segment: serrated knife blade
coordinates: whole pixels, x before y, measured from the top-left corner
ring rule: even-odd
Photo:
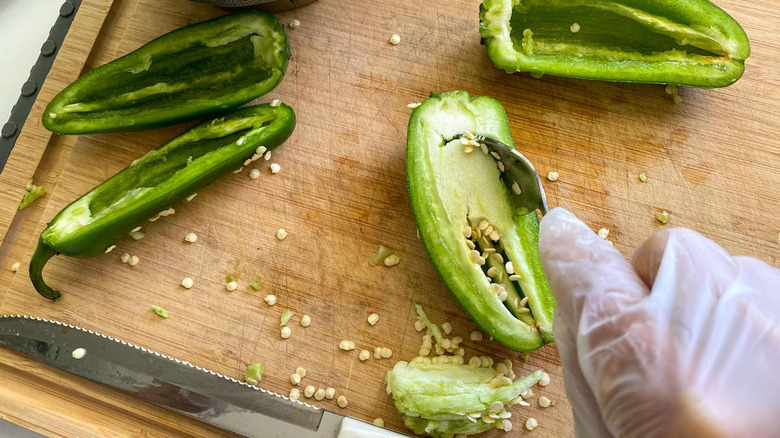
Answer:
[[[76,326],[46,319],[19,315],[0,316],[0,344],[47,364],[82,377],[107,385],[171,410],[248,437],[304,438],[365,437],[401,437],[405,436],[379,427],[294,400],[197,366],[118,339]]]

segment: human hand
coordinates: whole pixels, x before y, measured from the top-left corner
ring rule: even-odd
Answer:
[[[573,408],[576,434],[580,437],[731,436],[779,436],[780,427],[780,270],[750,257],[731,257],[723,248],[694,231],[679,228],[657,232],[638,249],[630,262],[568,211],[557,207],[543,218],[540,229],[540,249],[543,266],[558,303],[554,319],[554,333],[563,363],[567,397]]]

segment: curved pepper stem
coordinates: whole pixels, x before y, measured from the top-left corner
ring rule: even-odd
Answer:
[[[50,287],[44,282],[42,275],[42,270],[49,259],[58,254],[57,252],[42,240],[39,240],[37,247],[31,259],[29,267],[29,276],[37,292],[46,298],[53,300],[60,298],[61,292]]]

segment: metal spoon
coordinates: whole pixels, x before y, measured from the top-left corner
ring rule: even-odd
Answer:
[[[494,139],[479,135],[474,135],[474,140],[485,144],[489,151],[497,153],[504,166],[501,176],[504,183],[515,196],[518,205],[532,211],[540,210],[542,215],[546,214],[549,210],[539,174],[528,159],[517,151],[516,149]]]

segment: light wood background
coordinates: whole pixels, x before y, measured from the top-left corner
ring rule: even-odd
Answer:
[[[403,430],[402,422],[384,389],[383,377],[397,360],[413,358],[421,339],[413,329],[414,303],[421,303],[435,322],[451,321],[469,353],[514,359],[517,374],[544,368],[553,376],[551,386],[534,390],[559,402],[555,408],[517,408],[514,434],[529,434],[520,425],[531,415],[540,421],[535,436],[573,436],[570,408],[565,399],[559,359],[554,345],[533,353],[528,361],[493,342],[470,343],[467,336],[475,327],[444,287],[416,236],[404,175],[405,134],[409,113],[406,104],[424,99],[429,92],[462,89],[495,97],[506,107],[516,144],[543,174],[556,169],[561,179],[545,183],[550,205],[568,207],[596,230],[606,226],[616,247],[628,254],[660,227],[653,217],[663,209],[672,213],[671,226],[694,227],[733,253],[751,255],[777,266],[780,253],[780,146],[780,82],[778,78],[780,7],[774,0],[718,0],[746,29],[754,50],[743,79],[730,88],[717,90],[683,89],[683,104],[674,105],[662,86],[604,83],[503,73],[493,67],[479,43],[477,0],[431,1],[325,0],[278,16],[284,24],[299,18],[301,27],[288,32],[293,55],[285,80],[261,101],[278,98],[295,108],[300,122],[292,138],[272,155],[283,171],[271,176],[264,161],[260,180],[250,180],[247,172],[227,176],[176,208],[177,214],[144,225],[144,240],[123,239],[112,253],[89,260],[55,258],[45,270],[46,279],[65,293],[55,304],[36,295],[25,272],[39,233],[60,208],[186,127],[178,126],[141,132],[74,137],[51,136],[40,124],[41,109],[56,93],[82,73],[133,50],[166,31],[224,13],[214,8],[181,0],[85,0],[0,180],[0,313],[47,317],[93,329],[234,377],[241,376],[248,363],[265,362],[264,387],[287,395],[289,376],[298,365],[310,371],[301,385],[333,386],[351,402],[345,410],[328,401],[312,403],[369,421],[382,416],[390,429]],[[0,417],[52,436],[221,436],[229,434],[0,349]],[[367,260],[380,243],[397,249],[402,263],[394,268],[370,267]],[[25,183],[32,175],[49,193],[22,212],[16,211]],[[357,361],[359,349],[388,346],[395,352],[391,360]],[[284,308],[294,309],[291,339],[280,340],[278,320]],[[240,289],[227,293],[223,284],[226,274],[239,276]],[[336,347],[341,339],[355,340],[358,350],[346,354]],[[135,268],[118,262],[123,251],[140,256]],[[164,321],[150,311],[153,304],[166,308],[171,316]],[[262,301],[266,293],[276,293],[279,304],[270,308]],[[365,318],[371,311],[380,314],[379,324],[370,328]],[[306,330],[297,324],[304,313],[311,315],[313,323]],[[200,236],[195,244],[185,244],[182,239],[191,230]],[[196,281],[191,291],[178,286],[187,275]],[[273,236],[280,226],[290,235],[281,243]],[[403,38],[398,47],[387,44],[394,32]],[[254,279],[264,286],[258,294],[247,287]],[[14,275],[9,267],[19,260],[23,268]],[[643,185],[636,177],[641,171],[649,176]]]

